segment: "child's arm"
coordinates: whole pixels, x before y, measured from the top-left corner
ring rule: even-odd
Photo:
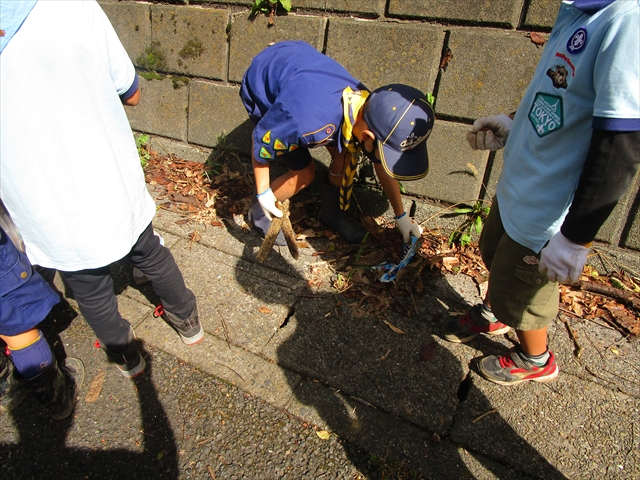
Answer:
[[[277,200],[270,187],[270,171],[268,163],[259,163],[252,154],[252,163],[254,174],[257,194],[256,196],[265,215],[271,221],[272,216],[281,217],[282,213],[275,205],[276,200]]]
[[[389,200],[394,211],[396,224],[403,236],[403,240],[406,244],[410,242],[410,234],[419,238],[422,232],[422,228],[405,213],[402,203],[399,182],[388,175],[381,163],[374,163],[375,172],[386,195]]]
[[[139,103],[140,97],[140,91],[141,90],[137,89],[136,90],[131,96],[127,98],[122,100],[123,105],[130,106],[135,106]]]

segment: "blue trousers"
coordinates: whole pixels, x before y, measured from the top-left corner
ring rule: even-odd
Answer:
[[[104,347],[115,353],[121,353],[128,349],[130,325],[119,313],[109,265],[103,267],[72,272],[60,272],[71,288],[82,314]],[[192,312],[196,305],[195,295],[186,287],[183,277],[169,249],[161,245],[158,237],[154,234],[152,224],[149,224],[129,253],[132,264],[140,270],[150,281],[165,310],[177,315],[181,318],[186,318]]]

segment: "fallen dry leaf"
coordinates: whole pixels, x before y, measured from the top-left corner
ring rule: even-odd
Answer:
[[[316,431],[316,433],[320,439],[327,440],[330,438],[330,434],[328,431],[324,430],[319,430],[321,431]]]
[[[105,373],[101,371],[101,372],[96,375],[92,380],[88,388],[88,391],[85,400],[88,404],[96,401],[100,395],[104,380]]]
[[[407,333],[403,331],[397,327],[396,327],[389,322],[385,320],[383,320],[384,323],[389,326],[390,329],[399,334],[405,334]]]
[[[263,306],[258,308],[258,311],[263,314],[268,314],[272,313],[272,310],[267,307],[266,307]]]

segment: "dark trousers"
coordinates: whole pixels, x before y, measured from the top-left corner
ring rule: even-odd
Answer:
[[[119,313],[109,266],[94,269],[89,269],[73,272],[60,272],[71,288],[82,314],[104,347],[115,353],[120,353],[126,351],[129,340],[130,324]],[[159,298],[165,310],[185,319],[195,308],[196,303],[195,296],[186,286],[181,273],[170,251],[160,244],[159,238],[154,234],[152,224],[149,225],[137,240],[130,253],[131,262],[150,280],[152,287]]]

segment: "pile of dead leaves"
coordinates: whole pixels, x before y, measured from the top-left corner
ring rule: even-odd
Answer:
[[[348,244],[318,220],[319,205],[317,199],[302,191],[292,204],[290,215],[299,248],[314,248],[313,256],[321,256],[322,260],[310,265],[309,288],[315,292],[327,287],[347,298],[357,299],[354,315],[379,315],[386,310],[392,309],[408,316],[418,315],[415,295],[423,293],[425,276],[448,273],[469,275],[477,285],[480,296],[484,295],[487,283],[488,273],[482,261],[476,243],[466,247],[451,246],[448,241],[449,232],[426,230],[421,239],[422,245],[411,263],[401,271],[393,283],[380,283],[381,270],[377,267],[384,262],[398,263],[401,258],[401,239],[393,223],[382,217],[361,216],[361,221],[369,233],[361,245]],[[253,191],[253,179],[243,163],[223,158],[214,168],[202,163],[186,161],[171,155],[160,155],[150,150],[150,159],[145,170],[146,179],[149,184],[163,186],[165,191],[156,198],[161,208],[183,213],[186,218],[182,221],[223,227],[225,221],[249,228],[244,219],[249,208]],[[640,279],[623,272],[600,277],[594,269],[586,267],[579,286],[560,286],[561,313],[580,318],[601,318],[625,335],[640,336]],[[323,285],[328,277],[331,285]]]

